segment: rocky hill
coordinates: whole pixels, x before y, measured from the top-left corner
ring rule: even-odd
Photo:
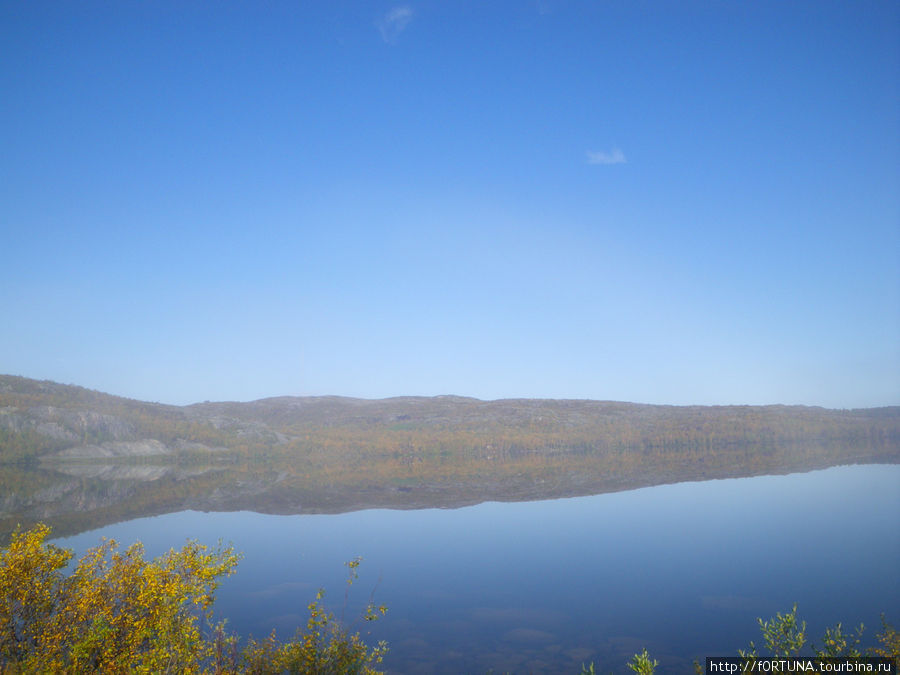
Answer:
[[[486,455],[564,452],[599,452],[627,448],[722,448],[730,445],[806,443],[870,446],[894,454],[900,444],[900,407],[842,410],[797,406],[666,406],[590,400],[511,399],[488,401],[456,396],[406,397],[372,400],[338,397],[278,397],[249,402],[202,403],[181,407],[131,400],[73,386],[12,376],[0,376],[0,462],[210,455],[242,457],[280,456],[330,448],[339,454],[352,447],[355,453],[405,452],[413,454],[454,450]]]

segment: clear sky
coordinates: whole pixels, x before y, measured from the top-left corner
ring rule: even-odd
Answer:
[[[71,383],[135,398],[172,403],[309,394],[588,398],[676,404],[790,403],[844,407],[900,404],[900,3],[891,1],[613,2],[568,0],[359,2],[0,2],[0,372]]]

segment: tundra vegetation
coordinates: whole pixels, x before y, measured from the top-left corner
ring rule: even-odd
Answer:
[[[16,530],[9,545],[0,551],[0,673],[234,673],[375,674],[388,648],[383,641],[370,649],[357,632],[351,634],[322,604],[324,593],[321,589],[308,606],[308,622],[288,641],[280,642],[274,632],[265,639],[241,639],[228,633],[224,622],[212,623],[212,608],[219,580],[233,573],[241,557],[230,547],[210,548],[195,542],[146,562],[140,542],[123,551],[110,539],[87,551],[66,575],[74,553],[46,542],[50,529],[42,523],[27,531]],[[861,656],[862,625],[848,636],[840,624],[826,630],[821,647],[807,646],[806,623],[798,619],[796,605],[790,612],[759,623],[765,646],[762,653],[753,643],[739,655],[757,659],[767,651],[770,656],[791,656],[811,653],[817,656]],[[882,618],[882,631],[876,634],[878,644],[864,653],[900,659],[900,633]],[[638,675],[653,675],[658,664],[645,649],[626,665]],[[388,608],[369,603],[362,614],[366,622],[383,616]],[[360,558],[348,562],[348,588],[356,578]],[[594,664],[582,669],[582,675],[595,674]],[[703,673],[700,664],[695,662],[696,673]]]
[[[532,455],[628,455],[636,462],[679,452],[687,456],[726,454],[741,447],[820,446],[844,455],[854,451],[877,456],[896,453],[900,438],[900,407],[842,410],[800,406],[669,406],[586,400],[511,399],[491,401],[455,396],[407,397],[373,400],[334,397],[279,397],[244,403],[224,402],[177,406],[135,401],[73,386],[0,375],[0,463],[139,456],[198,457],[225,456],[233,460],[289,458],[310,463],[367,459],[395,460],[397,468],[417,464],[432,456],[496,461]]]

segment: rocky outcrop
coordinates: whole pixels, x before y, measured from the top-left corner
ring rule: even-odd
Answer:
[[[57,453],[56,457],[60,459],[93,459],[123,457],[138,457],[168,455],[172,454],[172,450],[158,440],[151,439],[136,441],[114,442],[106,442],[99,445],[87,445],[72,447]]]
[[[56,440],[70,442],[77,442],[87,438],[103,438],[115,441],[135,439],[136,433],[134,426],[119,417],[89,410],[69,409],[46,405],[48,406],[33,406],[26,409],[9,406],[0,409],[0,427],[15,432],[31,431]]]

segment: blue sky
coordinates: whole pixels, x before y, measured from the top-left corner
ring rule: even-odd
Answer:
[[[174,403],[306,394],[588,398],[676,404],[792,403],[844,408],[900,404],[900,4],[893,2],[582,2],[555,0],[508,2],[12,2],[0,1],[0,372],[65,382],[146,400]]]

